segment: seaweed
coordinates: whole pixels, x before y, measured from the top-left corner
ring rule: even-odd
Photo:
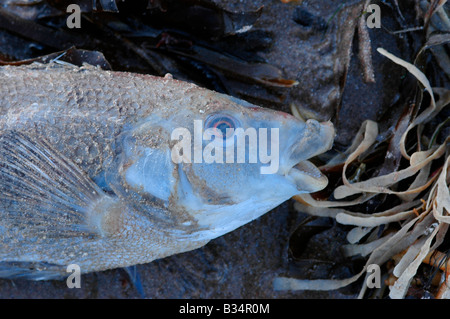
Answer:
[[[419,267],[443,242],[450,223],[450,196],[449,192],[450,136],[441,136],[436,144],[436,138],[448,122],[441,113],[450,102],[450,89],[436,87],[432,88],[426,76],[415,66],[395,56],[380,47],[378,52],[408,70],[418,81],[418,86],[428,92],[430,99],[428,107],[415,114],[407,113],[401,119],[390,138],[391,145],[397,146],[400,150],[393,154],[391,148],[386,149],[385,158],[394,158],[397,163],[399,154],[409,163],[404,167],[385,160],[376,174],[365,180],[350,182],[347,176],[348,167],[353,163],[369,157],[368,153],[379,151],[373,146],[381,141],[377,123],[369,120],[363,123],[351,146],[344,152],[331,159],[321,169],[327,171],[338,166],[341,170],[343,184],[335,188],[330,200],[316,200],[309,194],[297,195],[296,210],[318,216],[334,217],[339,224],[355,226],[346,239],[351,243],[344,246],[343,251],[346,256],[369,256],[363,269],[355,276],[342,280],[300,280],[283,277],[276,278],[274,282],[275,289],[281,290],[288,289],[325,290],[343,287],[355,281],[365,274],[368,266],[372,264],[382,265],[398,254],[403,254],[398,263],[391,271],[397,279],[390,287],[389,298],[404,298]],[[402,202],[383,211],[370,214],[350,211],[342,208],[363,203],[381,193],[395,195]],[[426,125],[436,119],[440,122],[434,130],[431,138],[424,134]],[[406,189],[401,189],[400,182],[409,178],[413,178]],[[418,105],[425,104],[426,100],[420,94],[415,102]],[[406,146],[412,140],[415,149],[411,155]],[[363,297],[368,286],[363,285],[359,296]],[[379,236],[379,230],[381,226],[386,227]],[[388,226],[400,224],[398,229]],[[344,200],[352,196],[358,196],[351,200]],[[448,291],[439,293],[441,298]],[[440,97],[436,102],[435,94]],[[368,237],[367,234],[377,234]],[[410,134],[413,130],[417,134]]]

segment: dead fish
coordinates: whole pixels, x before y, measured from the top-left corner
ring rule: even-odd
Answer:
[[[311,119],[305,123],[288,114],[256,106],[241,100],[174,79],[170,76],[158,77],[121,72],[103,71],[91,66],[78,67],[53,64],[34,64],[20,67],[5,66],[0,68],[0,220],[0,277],[43,280],[67,277],[67,265],[77,264],[84,273],[140,264],[201,247],[212,239],[231,231],[255,219],[297,194],[318,191],[326,186],[328,180],[308,159],[330,149],[335,132],[330,122],[320,123]],[[170,154],[175,142],[170,135],[177,128],[185,128],[194,135],[194,120],[201,120],[204,126],[220,123],[233,127],[279,129],[279,168],[274,174],[261,174],[260,170],[265,164],[260,161],[237,163],[175,162]]]

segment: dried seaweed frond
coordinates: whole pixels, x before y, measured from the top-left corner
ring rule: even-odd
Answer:
[[[356,226],[347,235],[349,243],[342,248],[346,256],[369,256],[363,269],[353,277],[342,280],[300,280],[291,278],[279,277],[274,280],[274,287],[278,290],[328,290],[337,289],[353,283],[365,274],[368,266],[374,264],[381,266],[400,253],[401,257],[393,271],[394,276],[398,278],[390,288],[390,298],[404,298],[421,263],[443,243],[450,221],[449,167],[450,161],[450,136],[443,136],[438,143],[436,137],[447,122],[445,118],[436,128],[430,139],[424,132],[424,128],[427,123],[440,120],[439,114],[450,102],[450,90],[443,88],[432,88],[426,76],[415,66],[391,54],[382,48],[377,51],[405,68],[418,80],[419,84],[429,95],[429,106],[418,114],[410,116],[408,125],[403,125],[403,130],[396,140],[403,160],[409,163],[405,166],[384,174],[373,176],[369,179],[350,182],[347,173],[349,168],[375,152],[380,139],[377,123],[368,120],[363,123],[352,144],[345,152],[338,155],[320,168],[325,171],[342,166],[342,185],[338,186],[328,200],[321,201],[308,194],[303,194],[296,197],[295,208],[299,211],[308,213],[312,215],[334,217],[338,223]],[[381,193],[397,197],[390,208],[380,212],[369,214],[343,209],[364,203]],[[359,297],[364,297],[367,286],[363,284]],[[385,156],[391,156],[389,148]],[[389,231],[380,232],[380,226],[384,229]],[[435,94],[439,96],[439,100],[435,100]],[[420,98],[421,105],[426,102]],[[405,189],[404,183],[410,185]]]

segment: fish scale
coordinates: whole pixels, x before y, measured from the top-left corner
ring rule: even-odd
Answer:
[[[124,122],[134,115],[132,122],[144,117],[155,107],[159,107],[158,96],[144,89],[149,85],[142,77],[124,77],[115,78],[106,72],[90,72],[88,77],[81,68],[76,72],[67,72],[71,67],[57,65],[50,68],[43,66],[3,67],[0,77],[0,87],[7,92],[0,97],[0,129],[11,126],[18,129],[23,128],[34,130],[36,134],[44,134],[56,148],[64,151],[69,157],[76,158],[78,162],[88,169],[101,157],[111,156],[111,149],[103,149],[102,145],[111,145],[111,139],[118,134]],[[100,154],[95,158],[89,158],[90,154],[83,151],[82,143],[86,146],[97,147],[96,152]],[[125,82],[127,91],[123,93],[118,87],[124,87],[116,82]],[[71,143],[69,140],[77,139],[77,144]],[[133,102],[129,101],[132,94],[134,98]],[[86,69],[93,71],[93,66]],[[98,166],[95,171],[102,170]],[[36,117],[40,118],[36,124]]]

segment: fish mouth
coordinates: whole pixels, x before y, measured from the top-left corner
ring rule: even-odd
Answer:
[[[324,189],[328,183],[328,178],[312,163],[308,159],[328,151],[332,147],[335,135],[335,131],[333,125],[330,121],[320,123],[315,120],[307,120],[306,127],[301,133],[300,137],[297,141],[291,148],[289,162],[293,164],[297,163],[288,170],[285,175],[288,179],[296,185],[297,190],[301,193],[313,193]]]
[[[301,193],[311,193],[319,191],[323,189],[327,186],[328,182],[328,178],[313,164],[309,161],[305,160],[300,162],[293,167],[287,172],[286,177],[290,180],[296,185],[297,189]]]

